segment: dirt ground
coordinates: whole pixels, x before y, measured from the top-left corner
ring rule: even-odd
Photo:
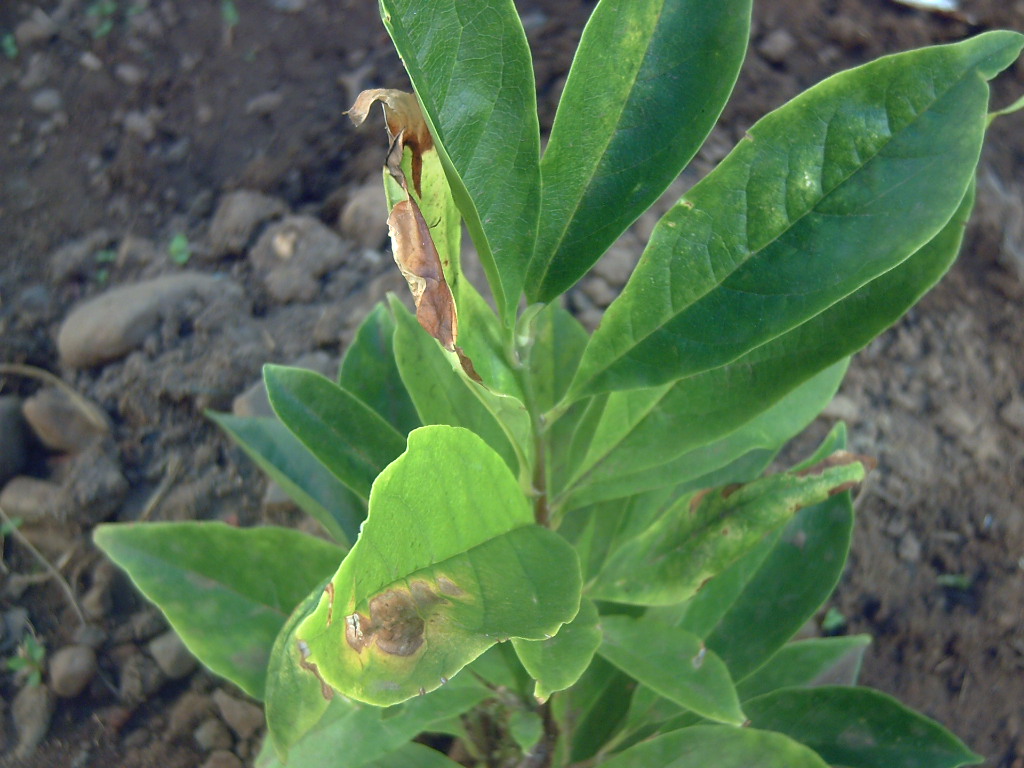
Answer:
[[[271,492],[247,459],[201,416],[205,408],[254,413],[262,406],[249,390],[264,362],[297,362],[330,371],[363,314],[384,292],[404,286],[387,253],[377,189],[383,149],[378,126],[355,132],[342,113],[362,87],[404,85],[373,0],[32,0],[9,0],[0,11],[0,363],[26,363],[54,372],[101,406],[113,423],[112,436],[96,443],[53,395],[36,396],[37,432],[52,444],[25,436],[23,456],[0,455],[39,482],[4,491],[4,504],[36,510],[22,528],[70,581],[88,615],[85,630],[54,582],[25,576],[39,571],[25,547],[7,537],[0,572],[0,656],[11,655],[29,620],[53,658],[65,646],[92,648],[98,669],[85,660],[81,694],[17,705],[14,676],[0,675],[0,766],[231,766],[252,761],[260,724],[234,690],[175,655],[164,624],[90,546],[88,533],[100,519],[221,519],[246,523],[299,519]],[[1024,196],[1024,115],[996,122],[983,159],[979,207],[958,266],[904,321],[857,356],[842,391],[808,439],[839,417],[849,422],[853,449],[879,457],[880,467],[862,494],[853,557],[833,604],[847,631],[874,634],[862,679],[949,725],[995,768],[1024,768],[1024,355]],[[886,0],[764,0],[757,5],[751,50],[732,103],[681,188],[716,161],[759,116],[827,75],[883,54],[1001,27],[1024,30],[1022,0],[962,0],[962,17],[941,16]],[[581,27],[594,3],[581,0],[520,0],[535,55],[542,123],[549,124]],[[157,276],[172,276],[154,293],[113,301],[111,312],[130,319],[105,350],[92,339],[68,350],[61,325],[78,302]],[[622,284],[606,269],[571,295],[570,306],[591,319]],[[52,722],[32,757],[16,757],[15,714],[42,722],[52,707]],[[995,104],[1004,106],[1024,91],[1024,68],[1019,64],[995,85]],[[31,398],[40,383],[11,374],[0,376],[0,396]],[[268,252],[282,235],[299,244],[296,270],[283,269]],[[631,233],[618,250],[634,256],[639,240]],[[73,687],[76,670],[65,668],[60,680]],[[0,418],[21,405],[8,398]]]

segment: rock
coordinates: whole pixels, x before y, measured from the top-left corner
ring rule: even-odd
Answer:
[[[261,94],[253,98],[248,101],[245,108],[246,114],[254,114],[260,116],[267,116],[271,114],[279,108],[283,102],[284,98],[283,94],[274,91]]]
[[[58,519],[61,505],[62,488],[58,483],[27,476],[17,476],[9,481],[0,493],[0,505],[9,516],[21,518],[27,525]]]
[[[614,300],[618,294],[604,279],[599,276],[592,276],[583,281],[580,286],[580,290],[593,302],[594,306],[603,309],[608,307]]]
[[[49,256],[49,273],[54,281],[60,283],[72,279],[91,279],[100,265],[96,257],[98,253],[108,248],[114,239],[106,229],[98,229],[85,236],[60,247]]]
[[[58,33],[58,26],[41,8],[35,7],[28,18],[19,23],[14,30],[14,36],[19,48],[27,48],[39,43],[46,43]]]
[[[160,670],[154,662],[139,651],[133,646],[122,646],[117,653],[112,655],[119,667],[119,682],[118,695],[120,700],[127,704],[139,704],[145,701],[160,689],[165,680]]]
[[[76,307],[63,322],[58,335],[58,349],[63,363],[76,368],[92,367],[121,357],[141,345],[145,338],[157,329],[162,319],[181,308],[186,301],[192,303],[235,294],[241,299],[243,292],[235,283],[223,278],[191,271],[186,271],[112,289]]]
[[[826,25],[827,33],[830,38],[848,52],[855,51],[865,46],[870,40],[870,36],[867,30],[855,20],[848,16],[843,15],[830,18]]]
[[[94,650],[98,650],[107,640],[107,633],[99,626],[92,624],[83,624],[78,627],[73,634],[72,639],[75,644],[86,646]]]
[[[774,64],[783,64],[796,47],[797,42],[793,35],[786,28],[778,28],[767,34],[757,45],[757,50],[764,59]]]
[[[625,285],[637,263],[640,252],[639,244],[635,250],[626,244],[619,242],[612,245],[609,249],[596,264],[593,271],[594,275],[601,277],[612,287],[619,288]]]
[[[213,706],[209,696],[193,691],[187,691],[171,706],[168,722],[168,730],[171,735],[176,736],[183,735],[194,729],[197,724],[213,714]]]
[[[59,91],[54,88],[44,88],[33,94],[30,100],[31,107],[38,112],[46,114],[52,114],[63,108],[63,100]]]
[[[350,250],[347,244],[315,218],[308,216],[290,216],[266,229],[250,252],[250,260],[264,272],[264,282],[271,297],[280,303],[299,301],[311,301],[319,291],[319,279],[345,263]]]
[[[137,110],[132,110],[125,114],[122,124],[126,132],[134,136],[144,143],[152,142],[156,137],[157,130],[156,123],[156,116],[150,109],[144,112]]]
[[[339,229],[343,236],[363,248],[374,249],[379,248],[385,241],[388,236],[388,210],[383,185],[378,181],[368,183],[354,191],[343,208],[339,220]]]
[[[151,641],[148,646],[149,652],[161,670],[170,679],[175,680],[188,676],[197,668],[197,662],[178,635],[174,630],[168,630]]]
[[[845,395],[840,394],[835,396],[822,412],[822,415],[828,418],[850,422],[856,421],[859,415],[859,409],[857,403],[851,398]]]
[[[26,437],[21,409],[23,404],[20,399],[14,396],[0,396],[0,487],[17,474],[24,468],[27,456]]]
[[[115,77],[121,82],[126,85],[132,87],[139,85],[146,79],[146,72],[141,67],[128,63],[120,63],[115,67],[114,72]]]
[[[212,752],[200,768],[243,768],[243,763],[235,754],[230,751],[223,749],[219,749]]]
[[[999,410],[999,417],[1008,425],[1024,433],[1024,400],[1015,398],[1008,403]]]
[[[23,405],[23,415],[35,434],[44,445],[54,450],[67,453],[76,453],[86,448],[106,432],[87,418],[64,390],[54,387],[49,387],[41,390],[26,400]]]
[[[898,557],[906,562],[915,563],[920,561],[922,552],[922,546],[920,542],[913,533],[908,531],[900,540],[897,551]]]
[[[18,741],[13,755],[22,761],[32,755],[48,731],[53,713],[54,705],[53,697],[49,689],[42,685],[24,687],[15,697],[12,706],[12,714]]]
[[[129,486],[121,471],[120,464],[113,454],[113,446],[106,442],[94,442],[85,450],[76,455],[70,465],[61,493],[61,512],[66,519],[71,519],[90,527],[107,519],[119,508],[127,493]]]
[[[271,219],[281,217],[287,213],[287,205],[281,200],[248,190],[241,190],[225,195],[221,200],[210,226],[209,236],[211,257],[215,258],[242,253],[253,239],[260,225]]]
[[[83,645],[68,645],[57,651],[49,660],[49,683],[54,693],[61,698],[73,698],[82,692],[92,680],[98,669],[95,651],[90,647]]]
[[[256,705],[231,696],[220,688],[213,693],[212,698],[223,720],[240,739],[248,739],[264,726],[264,717],[262,709]]]
[[[194,732],[194,739],[201,750],[207,752],[219,749],[230,749],[233,744],[233,739],[229,731],[221,721],[213,716],[203,721]]]

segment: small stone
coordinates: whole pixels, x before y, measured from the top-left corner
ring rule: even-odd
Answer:
[[[41,389],[23,403],[23,416],[41,442],[48,448],[65,453],[76,453],[86,448],[93,442],[101,437],[107,431],[90,421],[64,390],[54,387]]]
[[[242,290],[233,282],[223,278],[191,271],[187,271],[109,290],[73,309],[62,325],[58,335],[58,347],[62,363],[77,368],[88,368],[119,358],[141,345],[145,338],[155,331],[163,318],[187,302],[203,304],[205,300],[234,295],[242,297]]]
[[[260,226],[270,220],[287,214],[287,205],[281,200],[248,190],[241,190],[227,194],[221,199],[210,226],[209,236],[211,257],[215,258],[242,253],[254,238]]]
[[[22,760],[26,759],[33,754],[49,729],[54,707],[53,697],[48,688],[42,685],[24,687],[14,698],[12,706],[12,713],[15,729],[18,735],[18,742],[14,752],[15,757]]]
[[[260,116],[267,116],[271,114],[279,108],[283,102],[284,98],[282,94],[278,92],[266,92],[253,98],[248,101],[245,108],[246,114],[254,114]]]
[[[98,669],[95,651],[90,647],[83,645],[68,645],[54,653],[49,662],[49,682],[54,693],[61,698],[72,698],[84,691],[95,675]]]
[[[1000,409],[999,416],[1006,424],[1024,433],[1024,400],[1015,398]]]
[[[33,109],[40,113],[51,114],[60,110],[63,106],[63,100],[60,92],[53,88],[46,88],[38,91],[32,95],[30,102]]]
[[[343,236],[362,248],[375,249],[380,247],[388,236],[388,209],[382,184],[378,181],[366,184],[353,192],[342,210],[339,220],[339,229]]]
[[[126,85],[134,87],[142,83],[146,78],[146,71],[135,65],[128,63],[120,63],[115,67],[114,72],[115,77],[121,82]]]
[[[840,394],[835,396],[821,414],[827,418],[849,422],[855,422],[859,415],[859,409],[855,401],[851,398],[845,395]]]
[[[260,380],[253,384],[243,392],[234,398],[232,405],[232,415],[245,418],[256,417],[272,417],[274,413],[270,403],[265,384]]]
[[[200,768],[243,768],[243,763],[237,756],[230,751],[223,749],[219,749],[212,752]]]
[[[127,704],[138,704],[143,702],[159,690],[165,680],[158,666],[151,660],[131,645],[117,660],[119,664],[119,684],[118,693],[119,699]]]
[[[233,739],[229,731],[221,721],[213,716],[203,721],[194,732],[194,739],[201,750],[207,752],[219,749],[230,749],[233,744]]]
[[[834,17],[829,19],[826,26],[828,36],[846,51],[855,51],[863,47],[869,42],[870,38],[867,30],[851,17],[843,15]]]
[[[897,553],[900,559],[912,563],[920,562],[922,551],[922,545],[915,535],[911,532],[907,532],[900,540],[898,547]]]
[[[757,50],[764,59],[774,64],[783,64],[796,47],[797,42],[793,35],[786,28],[778,28],[767,34],[757,45]]]
[[[22,413],[22,401],[14,396],[6,395],[0,397],[0,487],[17,474],[24,468],[27,456],[26,435]]]
[[[72,636],[73,642],[76,644],[86,646],[94,650],[98,650],[107,640],[107,633],[100,627],[94,624],[83,624],[76,629]]]
[[[946,431],[954,436],[963,437],[974,434],[978,428],[980,422],[969,413],[965,407],[952,400],[943,407],[941,413],[940,424]]]
[[[62,488],[58,483],[27,476],[17,476],[9,481],[0,492],[0,505],[10,517],[18,517],[30,525],[36,522],[52,521],[58,517],[61,501]]]
[[[148,646],[149,653],[151,654],[163,673],[170,679],[175,680],[185,677],[192,673],[197,667],[197,662],[177,633],[173,630],[168,630],[151,641]]]
[[[260,707],[249,702],[232,697],[220,688],[213,693],[212,698],[223,720],[240,739],[247,739],[256,733],[264,724],[264,714]]]
[[[614,300],[618,294],[604,279],[599,276],[593,276],[588,278],[580,285],[580,290],[592,301],[594,306],[601,309],[607,308]]]
[[[637,263],[640,253],[639,248],[634,249],[620,242],[611,246],[594,267],[593,274],[602,277],[611,287],[620,288],[625,285]]]
[[[152,142],[155,139],[157,131],[153,113],[150,111],[143,112],[136,110],[132,110],[125,114],[123,121],[123,126],[126,132],[134,136],[144,143]]]
[[[79,57],[79,64],[88,71],[97,72],[103,68],[102,60],[96,55],[90,51],[86,51]]]
[[[41,8],[35,7],[32,11],[29,18],[19,23],[14,30],[14,36],[19,48],[27,48],[39,43],[46,43],[58,33],[57,24]]]
[[[127,494],[129,485],[121,471],[120,463],[113,453],[114,448],[110,442],[93,442],[89,447],[74,456],[70,464],[62,487],[60,512],[64,517],[88,526],[94,525],[107,519],[117,511]]]
[[[168,730],[171,735],[178,736],[183,735],[194,729],[197,724],[213,714],[213,706],[209,696],[193,691],[187,691],[171,707],[169,717]]]

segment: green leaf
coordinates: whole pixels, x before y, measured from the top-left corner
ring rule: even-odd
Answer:
[[[650,410],[631,408],[640,398],[640,391],[617,393],[610,398],[592,442],[591,449],[574,482],[578,487],[567,504],[570,508],[597,501],[621,497],[671,484],[678,485],[729,465],[754,450],[769,450],[774,452],[805,428],[829,403],[839,388],[848,366],[848,359],[843,359],[810,378],[734,431],[712,442],[675,455],[674,447],[663,442],[640,445],[630,439],[632,430],[648,418],[654,419],[661,400]]]
[[[989,78],[1013,62],[1024,45],[1024,36],[1009,32],[990,32],[960,43],[886,57],[828,79],[759,121],[735,150],[658,223],[641,261],[620,297],[609,307],[585,354],[569,396],[653,386],[714,369],[795,328],[902,262],[937,234],[956,210],[973,178],[986,125]]]
[[[973,753],[958,739],[937,723],[907,708],[888,695],[866,688],[820,687],[809,689],[785,689],[753,699],[747,703],[747,711],[755,727],[783,733],[815,750],[827,763],[853,768],[954,768],[983,762],[983,758]]]
[[[439,424],[466,428],[481,436],[493,450],[499,454],[514,472],[519,468],[517,455],[505,432],[492,413],[479,398],[474,397],[467,379],[455,371],[441,346],[421,328],[415,318],[393,297],[392,306],[397,323],[394,341],[396,361],[404,383],[424,424]]]
[[[772,550],[727,612],[705,639],[706,644],[724,659],[735,678],[741,680],[759,668],[781,648],[815,612],[829,596],[837,583],[845,564],[852,534],[853,512],[848,493],[843,493],[815,506],[802,509],[782,532]]]
[[[343,483],[362,499],[368,498],[371,484],[383,468],[403,451],[405,439],[379,415],[356,397],[318,373],[302,369],[268,365],[264,369],[264,378],[272,407],[279,418],[307,449]]]
[[[243,418],[224,413],[208,411],[206,415],[228,434],[259,467],[293,499],[298,506],[321,524],[331,537],[344,546],[348,546],[357,538],[359,526],[365,517],[365,503],[356,496],[343,484],[282,424],[275,418]]]
[[[524,399],[519,380],[509,364],[500,323],[488,303],[471,284],[466,283],[462,289],[461,302],[458,306],[459,320],[459,342],[466,356],[471,359],[473,366],[486,388],[496,395],[508,394],[520,401]],[[461,363],[456,372],[463,372]],[[476,385],[482,382],[471,382]]]
[[[616,451],[623,462],[631,455],[649,456],[653,445],[674,456],[706,445],[731,433],[819,371],[818,383],[805,385],[822,392],[830,374],[822,372],[832,365],[836,374],[845,364],[842,359],[869,343],[876,335],[894,322],[943,276],[956,257],[974,201],[974,188],[972,184],[956,213],[939,234],[906,261],[835,306],[788,333],[756,349],[731,364],[656,389],[617,393],[608,397],[607,413],[626,413],[626,418],[606,417],[619,424]]]
[[[361,324],[341,363],[339,374],[339,384],[374,410],[402,435],[421,425],[414,406],[402,381],[394,358],[393,341],[395,321],[386,305],[382,301],[374,307]]]
[[[505,325],[509,327],[520,297],[536,237],[540,183],[539,159],[540,149],[534,74],[528,44],[512,0],[496,0],[468,5],[460,0],[436,0],[424,14],[420,0],[381,0],[382,18],[405,65],[437,145],[454,196],[475,243]]]
[[[575,763],[591,759],[620,728],[629,707],[631,695],[636,683],[627,675],[597,656],[578,683],[552,700],[553,706],[557,708],[564,706],[569,713],[563,720],[567,721],[567,730],[571,739],[570,760]]]
[[[509,715],[509,732],[513,739],[524,755],[529,753],[538,742],[543,734],[543,720],[537,712],[530,710],[516,709]]]
[[[315,665],[322,680],[351,698],[379,705],[396,703],[435,689],[495,643],[506,638],[546,639],[577,614],[580,598],[580,567],[571,546],[555,533],[534,524],[531,509],[506,465],[479,437],[465,429],[431,425],[410,433],[408,450],[377,478],[371,496],[369,514],[359,539],[324,592],[314,613],[300,624],[295,636],[308,647],[307,666]]]
[[[566,689],[575,684],[590,664],[601,642],[601,631],[598,626],[598,612],[592,601],[583,599],[576,617],[569,623],[563,626],[554,637],[539,641],[514,639],[513,644],[520,660],[532,677],[537,681],[534,694],[539,701],[546,701],[552,693]]]
[[[783,688],[827,685],[851,685],[856,682],[864,653],[872,638],[867,635],[807,639],[789,643],[781,648],[770,661],[738,685],[739,696],[744,701]]]
[[[231,680],[254,698],[262,699],[269,655],[275,639],[293,608],[318,584],[335,571],[344,551],[332,544],[293,530],[271,527],[241,529],[214,522],[101,525],[94,530],[94,541],[114,563],[126,571],[139,590],[159,607],[191,652],[212,671]]]
[[[411,742],[367,765],[367,768],[460,768],[460,764],[453,761],[442,753],[423,744]],[[347,768],[352,764],[346,762],[341,768]],[[322,768],[322,762],[316,768]]]
[[[865,467],[848,455],[836,458],[835,466],[823,466],[819,472],[798,475],[785,473],[766,477],[740,486],[711,491],[703,495],[683,497],[642,533],[629,541],[613,553],[595,583],[588,587],[588,594],[596,598],[641,605],[669,605],[684,601],[696,593],[704,582],[726,569],[729,565],[754,548],[763,537],[789,520],[797,510],[823,501],[840,489],[861,482],[865,475]]]
[[[304,659],[302,649],[295,637],[295,631],[300,622],[314,609],[320,592],[315,589],[294,610],[276,637],[271,653],[266,678],[264,702],[269,738],[281,760],[287,760],[288,751],[312,728],[319,722],[329,706],[334,692],[324,688],[315,677],[306,673],[302,666]],[[326,579],[320,584],[320,590],[326,585]]]
[[[530,379],[532,383],[535,408],[538,412],[546,412],[563,397],[569,386],[589,338],[587,331],[569,312],[555,304],[548,304],[535,318],[533,328],[533,343],[530,349],[527,363]]]
[[[697,0],[601,0],[586,26],[569,74],[541,166],[542,182],[540,232],[526,292],[536,301],[550,301],[573,285],[610,245],[655,200],[693,157],[716,121],[731,92],[745,54],[750,24],[750,0],[730,0],[710,4]]]
[[[827,768],[826,764],[811,750],[777,733],[724,726],[696,726],[672,732],[633,746],[601,764],[603,768],[705,768],[710,765],[716,768]]]
[[[638,681],[682,707],[711,720],[739,725],[745,720],[729,671],[720,658],[706,648],[699,638],[679,628],[649,620],[636,620],[623,616],[603,616],[599,622],[605,638],[599,650],[602,656]]]
[[[490,695],[489,690],[469,677],[453,682],[430,696],[418,698],[400,705],[383,709],[347,701],[338,696],[333,699],[323,717],[289,752],[285,763],[266,740],[256,762],[257,768],[361,768],[365,766],[393,766],[397,768],[411,768],[420,764],[411,760],[435,760],[432,756],[410,751],[409,741],[423,731],[431,730],[467,711]],[[424,762],[424,766],[432,767],[436,763]]]

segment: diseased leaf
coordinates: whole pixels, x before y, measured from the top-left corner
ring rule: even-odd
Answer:
[[[214,522],[101,525],[94,530],[93,540],[115,564],[124,569],[141,592],[159,607],[192,653],[214,672],[231,680],[254,698],[262,699],[269,655],[276,638],[292,610],[319,583],[335,571],[344,551],[332,544],[296,531],[277,527],[237,528]]]
[[[422,13],[422,0],[381,0],[382,19],[408,72],[448,176],[452,191],[473,238],[505,326],[511,328],[536,238],[540,183],[539,160],[539,134],[533,66],[523,28],[512,0],[494,0],[483,5],[455,0],[432,0],[428,13]]]
[[[623,616],[604,616],[599,620],[604,639],[599,651],[602,656],[638,681],[682,707],[710,720],[739,725],[745,720],[729,671],[720,658],[706,648],[699,638],[679,628],[649,620],[637,620]]]
[[[405,439],[366,404],[322,375],[308,370],[266,364],[263,375],[274,412],[302,444],[343,483],[362,499],[368,498],[371,484],[382,469],[403,451]]]
[[[955,44],[890,56],[830,78],[759,121],[735,150],[660,221],[624,292],[609,307],[582,360],[570,397],[628,388],[649,387],[714,370],[801,325],[903,262],[937,234],[955,212],[974,176],[987,119],[988,80],[1018,57],[1024,37],[1012,32],[992,32]]]
[[[594,584],[588,587],[588,594],[596,598],[643,605],[668,605],[686,600],[698,591],[703,583],[719,573],[756,546],[763,536],[784,524],[799,509],[820,502],[861,482],[865,474],[864,459],[840,451],[812,469],[798,474],[779,474],[741,485],[685,496],[642,533],[613,552]]]
[[[422,178],[426,152],[433,150],[433,141],[414,95],[391,89],[375,89],[361,92],[348,114],[357,126],[363,123],[372,104],[378,100],[383,104],[390,143],[386,169],[405,194],[405,199],[393,201],[388,220],[394,258],[407,282],[415,302],[417,321],[449,351],[455,351],[458,334],[458,321],[454,297],[447,283],[441,260],[430,229],[417,201],[410,193],[410,186],[403,164],[406,146],[411,150],[412,187],[420,197],[423,193]]]
[[[601,764],[603,768],[722,768],[827,768],[826,763],[808,748],[778,733],[725,726],[696,726],[669,733],[633,746]]]
[[[595,8],[584,31],[567,80],[541,164],[542,184],[540,227],[537,248],[530,270],[527,292],[535,301],[551,301],[578,280],[633,220],[646,210],[692,158],[716,121],[734,85],[746,49],[750,22],[750,0],[602,0]]]
[[[359,526],[365,517],[365,503],[336,478],[288,429],[275,418],[243,418],[224,413],[207,412],[207,416],[232,437],[249,457],[302,509],[319,522],[333,539],[346,547],[356,540]]]
[[[542,641],[575,616],[580,602],[580,568],[572,548],[558,535],[534,524],[532,512],[507,466],[479,437],[465,429],[431,425],[410,433],[408,450],[379,476],[372,489],[369,513],[359,539],[322,594],[315,611],[296,628],[296,641],[304,655],[303,667],[348,697],[378,705],[394,704],[439,687],[494,643],[512,637]]]
[[[955,768],[982,763],[984,758],[973,753],[956,737],[937,723],[907,708],[888,695],[870,689],[829,686],[807,689],[785,689],[752,699],[746,705],[754,727],[783,733],[815,750],[829,764],[857,768]]]
[[[342,360],[339,373],[339,384],[374,410],[402,435],[421,425],[413,403],[403,383],[395,361],[393,341],[396,323],[388,307],[381,301],[370,312],[360,325],[352,342]]]
[[[592,601],[585,599],[580,603],[580,610],[572,622],[564,625],[554,637],[538,641],[515,639],[513,645],[524,667],[536,681],[534,696],[541,701],[546,701],[552,693],[566,689],[575,684],[590,664],[601,641],[601,632],[598,626],[598,612]]]

